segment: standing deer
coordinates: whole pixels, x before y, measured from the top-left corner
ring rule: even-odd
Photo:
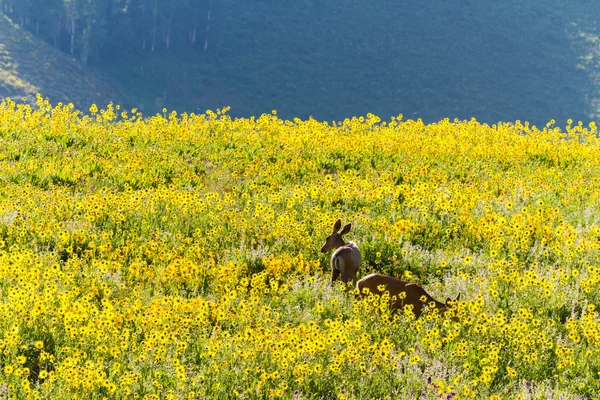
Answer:
[[[351,231],[351,224],[348,224],[343,227],[342,231],[338,233],[341,226],[341,220],[338,219],[333,228],[333,232],[326,238],[326,242],[321,249],[321,253],[325,253],[330,250],[335,250],[332,255],[331,260],[331,280],[332,284],[341,274],[341,279],[345,284],[349,281],[356,282],[356,274],[362,262],[362,257],[360,251],[354,242],[345,243],[341,237]]]
[[[368,292],[380,296],[387,291],[390,296],[390,308],[394,311],[403,309],[405,305],[412,305],[415,317],[419,317],[426,306],[433,307],[437,309],[440,313],[444,313],[450,305],[451,299],[447,298],[444,304],[436,300],[427,293],[423,287],[415,283],[408,282],[388,276],[374,273],[360,279],[357,283],[358,292],[361,297],[368,296]],[[460,294],[459,294],[454,301],[460,301]]]

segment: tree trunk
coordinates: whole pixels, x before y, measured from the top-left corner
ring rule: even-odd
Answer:
[[[51,35],[53,42],[54,45],[57,49],[59,46],[60,26],[61,25],[60,22],[57,21],[56,23],[52,25],[51,30]]]
[[[87,63],[89,56],[89,44],[87,40],[86,40],[81,50],[80,57],[80,59],[83,64],[87,64]]]
[[[165,40],[167,52],[169,50],[170,46],[171,27],[171,26],[169,23],[169,27],[168,27]]]
[[[143,23],[142,34],[142,50],[145,50],[146,48],[146,8],[144,3],[142,3],[142,19]]]
[[[158,0],[155,0],[153,14],[153,20],[152,39],[151,52],[154,52],[156,43],[157,25],[158,4]]]
[[[152,31],[152,39],[151,48],[151,52],[154,52],[156,43],[156,27],[155,25]]]
[[[192,29],[190,40],[190,41],[193,48],[196,42],[197,34],[197,26],[194,22]]]
[[[212,4],[212,0],[209,0],[209,4],[207,16],[207,22],[206,29],[205,40],[204,51],[207,51],[208,47],[209,34],[210,28],[211,12]]]
[[[49,16],[54,17],[53,19],[49,21],[50,24],[48,30],[49,28],[49,34],[52,40],[52,42],[56,48],[59,48],[59,40],[60,34],[63,24],[63,23],[60,17],[55,14],[49,14]]]
[[[74,16],[71,17],[70,26],[71,24],[70,29],[71,36],[70,43],[70,54],[72,55],[74,54],[74,50],[75,26],[75,20]]]

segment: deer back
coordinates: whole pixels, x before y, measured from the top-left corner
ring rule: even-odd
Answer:
[[[334,282],[339,274],[341,278],[346,284],[349,280],[355,281],[357,272],[362,262],[362,257],[359,249],[352,241],[336,249],[331,258],[332,278]]]
[[[357,286],[361,297],[365,296],[365,288],[371,293],[380,296],[386,292],[390,294],[390,308],[393,310],[403,309],[405,305],[412,305],[415,316],[420,316],[424,308],[432,303],[438,310],[443,311],[446,309],[446,305],[436,300],[426,292],[424,288],[418,284],[401,280],[393,277],[379,274],[371,274],[358,281]],[[406,295],[402,295],[403,291]]]

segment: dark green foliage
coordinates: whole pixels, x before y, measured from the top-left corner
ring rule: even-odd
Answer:
[[[52,104],[56,105],[59,101],[66,105],[71,102],[78,108],[86,111],[93,102],[99,105],[105,105],[112,101],[128,107],[135,107],[136,103],[131,95],[125,93],[123,86],[115,79],[111,79],[98,71],[91,69],[69,55],[55,50],[51,44],[47,44],[37,38],[35,34],[25,31],[4,15],[0,15],[0,98],[9,97],[20,103],[25,96],[27,104],[35,104],[36,100],[35,96],[38,92],[51,100]],[[5,132],[0,134],[4,136],[10,132]]]
[[[422,118],[428,122],[447,117],[465,119],[472,117],[490,123],[523,118],[541,126],[554,117],[561,126],[569,118],[585,121],[596,116],[595,106],[598,81],[594,71],[600,52],[589,48],[598,30],[596,3],[589,1],[562,2],[558,0],[504,1],[487,0],[458,2],[439,0],[370,3],[363,0],[243,0],[1,0],[0,10],[26,29],[78,59],[112,74],[140,97],[134,104],[146,114],[160,112],[164,107],[192,113],[230,105],[234,116],[258,115],[276,109],[283,118],[314,118],[331,121],[372,112],[385,119],[401,113],[407,118]],[[352,168],[358,160],[343,160],[341,168]]]

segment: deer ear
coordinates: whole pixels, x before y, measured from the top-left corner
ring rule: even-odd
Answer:
[[[457,299],[452,300],[451,298],[447,298],[446,301],[446,305],[448,306],[450,302],[452,302],[457,303],[460,299],[460,292],[457,297],[455,298]]]
[[[333,229],[333,233],[339,232],[337,231],[340,229],[341,225],[341,221],[339,218],[334,225]]]
[[[340,236],[347,234],[349,231],[350,233],[351,228],[351,224],[347,224],[347,226],[346,224],[340,233]]]

